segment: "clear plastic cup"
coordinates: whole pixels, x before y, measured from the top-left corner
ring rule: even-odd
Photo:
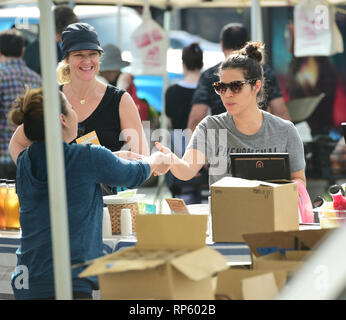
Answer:
[[[324,207],[320,208],[316,208],[314,209],[314,213],[318,215],[320,223],[320,225],[322,229],[329,228],[336,228],[341,226],[345,224],[346,222],[346,210],[336,210],[328,208],[322,208]]]

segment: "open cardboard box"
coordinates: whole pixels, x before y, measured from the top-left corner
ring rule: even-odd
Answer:
[[[211,204],[212,226],[212,236],[214,242],[243,242],[243,234],[250,233],[295,230],[299,230],[298,198],[297,183],[291,181],[283,180],[272,182],[268,182],[230,177],[225,177],[211,185]]]
[[[217,283],[215,295],[215,298],[219,300],[247,300],[258,299],[262,300],[273,299],[286,282],[287,272],[283,271],[277,271],[273,272],[265,270],[251,270],[229,269],[219,273],[217,279]]]
[[[313,230],[302,230],[282,231],[259,233],[244,234],[243,238],[249,247],[252,254],[256,257],[266,256],[271,253],[279,252],[284,253],[290,251],[302,251],[311,250],[317,246],[319,242],[326,237],[330,230],[326,229],[315,229]]]
[[[136,215],[137,243],[135,247],[126,249],[94,260],[91,265],[81,273],[79,277],[98,276],[102,299],[214,299],[214,292],[212,284],[212,276],[218,272],[228,268],[226,259],[220,253],[206,246],[206,233],[207,215],[195,215],[177,214],[171,215],[159,214],[157,215]]]
[[[244,235],[244,238],[250,248],[253,259],[252,269],[246,270],[229,269],[221,272],[218,275],[215,295],[217,299],[225,299],[244,300],[253,299],[260,300],[273,299],[286,284],[289,279],[294,273],[317,247],[320,242],[327,234],[330,230],[305,230],[303,231],[273,232],[268,233],[248,234]]]

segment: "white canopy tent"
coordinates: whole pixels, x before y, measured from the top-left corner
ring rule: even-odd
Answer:
[[[54,273],[57,299],[72,299],[71,272],[68,232],[67,211],[63,154],[60,123],[59,118],[60,111],[55,69],[56,61],[54,19],[52,12],[52,0],[37,0],[40,11],[40,32],[42,73],[44,97],[46,141],[47,145],[47,160],[49,187],[54,266]],[[296,281],[292,281],[289,288],[285,290],[281,298],[288,299],[297,299],[330,298],[335,292],[336,286],[340,287],[340,281],[344,286],[346,282],[346,267],[342,273],[338,281],[332,282],[327,290],[323,290],[323,295],[315,291],[311,293],[316,280],[313,276],[313,271],[321,260],[334,271],[338,266],[346,265],[346,255],[342,249],[337,250],[337,260],[329,255],[333,252],[328,248],[338,243],[344,243],[346,227],[334,233],[328,240],[328,245],[323,246],[303,268],[297,275]],[[236,7],[251,6],[254,13],[252,17],[255,26],[262,22],[259,17],[260,6],[284,6],[297,4],[298,0],[271,0],[236,0],[232,1],[220,0],[206,1],[196,0],[148,0],[151,5],[164,9],[194,7]],[[131,0],[101,0],[100,4],[142,5],[143,1]],[[15,4],[22,4],[36,2],[31,0],[0,0],[0,5]],[[95,0],[79,0],[74,3],[91,3],[95,4]],[[260,40],[261,32],[255,34],[253,29],[251,36],[255,39]],[[328,0],[334,4],[344,4],[346,0]],[[304,288],[304,291],[299,290],[299,295],[295,297],[296,289]],[[56,3],[67,1],[57,0]]]
[[[248,7],[252,5],[252,0],[149,0],[151,6],[154,6],[163,9],[167,9],[168,7],[175,8],[208,8],[227,7]],[[119,4],[133,6],[142,5],[144,1],[138,0],[77,0],[70,2],[79,3],[83,3],[94,4],[98,3],[103,4]],[[260,7],[269,7],[288,6],[292,6],[298,4],[302,0],[259,0]],[[0,4],[25,4],[34,2],[39,0],[1,0]],[[328,0],[328,3],[333,4],[345,4],[345,0]],[[54,3],[66,3],[66,0],[55,0]]]

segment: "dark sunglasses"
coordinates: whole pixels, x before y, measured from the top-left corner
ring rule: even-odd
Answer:
[[[239,81],[235,81],[228,83],[218,82],[214,82],[212,85],[214,89],[217,94],[222,95],[226,93],[227,88],[231,90],[232,93],[236,94],[240,92],[243,86],[247,83],[253,85],[256,83],[257,79],[250,79],[248,80]]]

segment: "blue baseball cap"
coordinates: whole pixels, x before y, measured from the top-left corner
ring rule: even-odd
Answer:
[[[75,23],[67,26],[66,29],[62,33],[62,49],[63,55],[62,59],[65,59],[69,52],[77,51],[82,50],[95,50],[103,52],[103,50],[98,40],[98,35],[94,27],[86,23]]]

